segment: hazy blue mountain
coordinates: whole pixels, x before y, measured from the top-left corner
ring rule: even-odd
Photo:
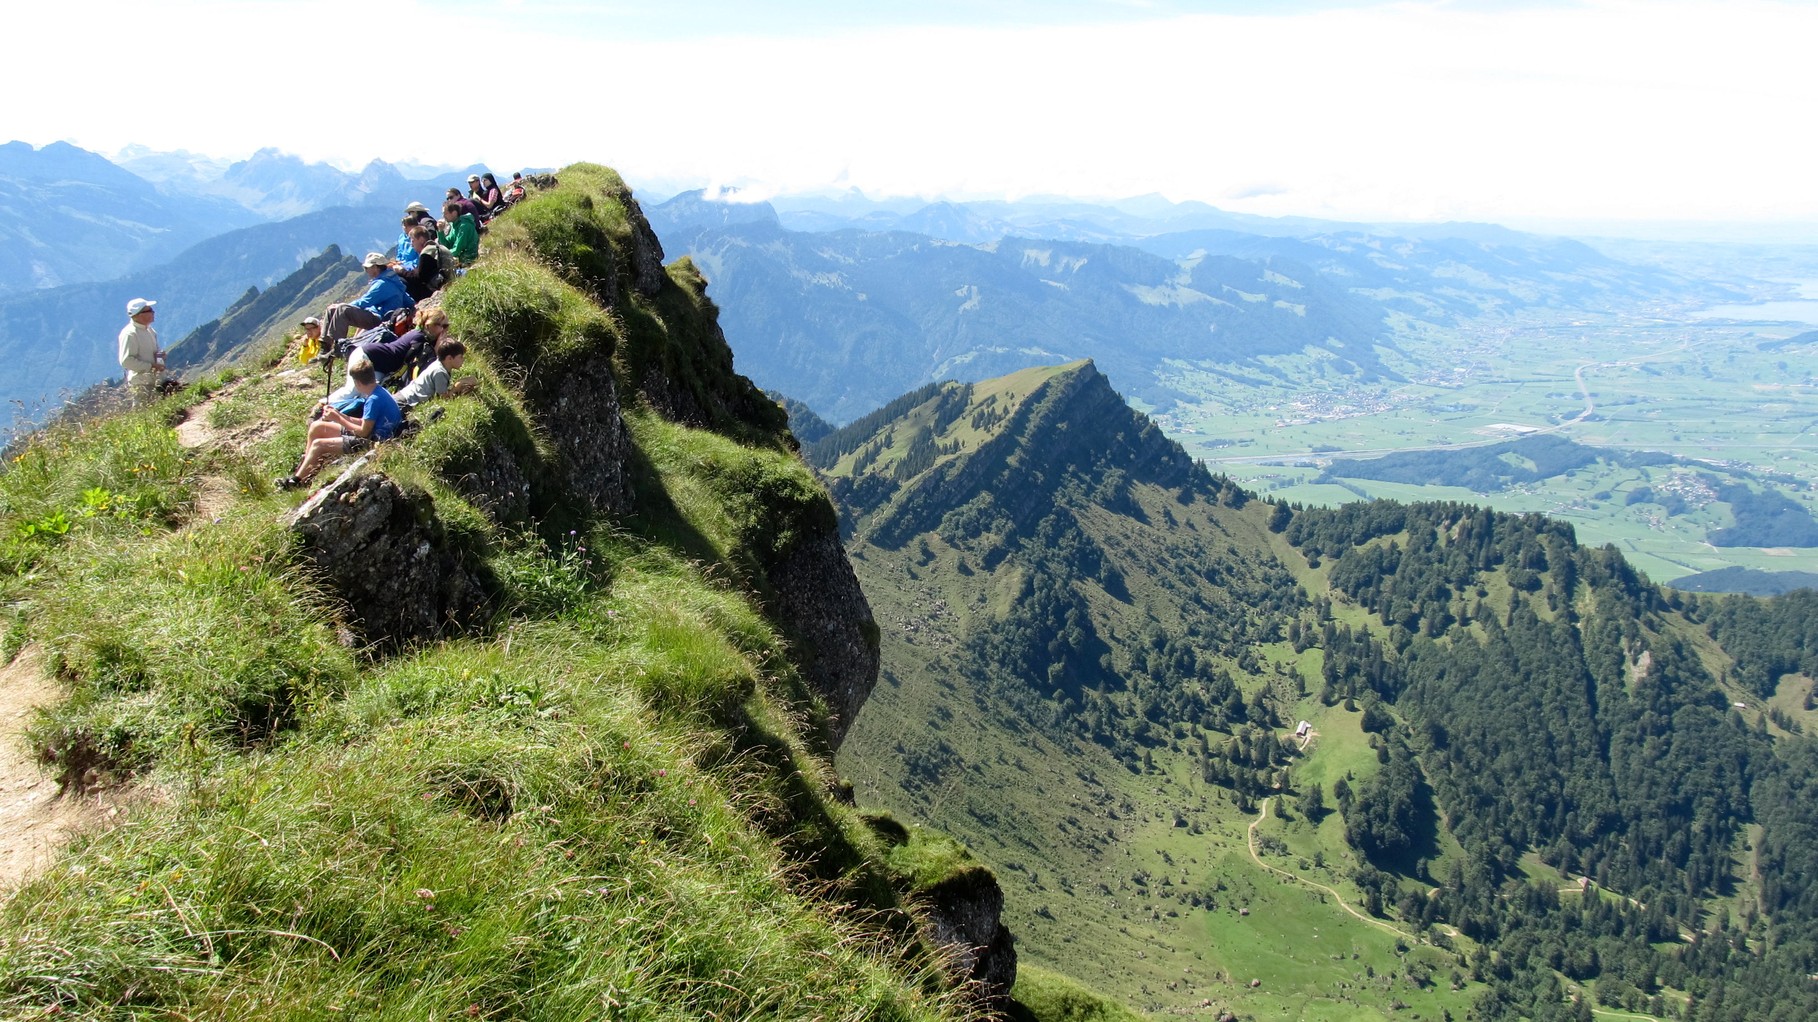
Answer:
[[[60,141],[37,149],[22,141],[0,144],[0,295],[116,277],[214,235],[260,221],[260,215],[214,196],[163,195],[152,183],[118,167],[98,155]]]
[[[1033,196],[1015,200],[958,201],[906,199],[871,199],[858,191],[828,196],[784,196],[771,200],[784,226],[801,231],[824,231],[852,228],[876,231],[906,230],[948,240],[975,243],[1015,234],[1074,240],[1120,242],[1187,230],[1220,229],[1269,236],[1294,237],[1346,229],[1367,230],[1370,225],[1296,217],[1276,218],[1228,212],[1198,201],[1174,202],[1156,194],[1114,200],[1092,201],[1060,196]]]
[[[159,151],[143,145],[134,144],[124,147],[110,158],[114,164],[168,191],[201,192],[208,183],[219,180],[234,161],[191,152],[187,150]]]
[[[1527,234],[1484,224],[1405,225],[1395,234],[1349,230],[1298,237],[1271,237],[1229,230],[1198,230],[1149,237],[1132,243],[1137,247],[1173,259],[1185,260],[1210,255],[1255,259],[1285,258],[1301,262],[1349,288],[1373,293],[1395,308],[1435,322],[1529,306],[1601,309],[1615,301],[1666,298],[1682,301],[1706,301],[1736,296],[1736,292],[1654,267],[1615,260],[1576,240]]]
[[[265,289],[251,288],[220,315],[168,345],[167,366],[186,377],[234,362],[259,340],[275,335],[296,334],[302,317],[319,313],[330,301],[359,287],[362,273],[360,260],[332,245],[284,278]]]
[[[909,233],[798,233],[766,221],[689,229],[672,221],[658,225],[669,245],[691,254],[709,279],[741,371],[763,386],[791,393],[834,421],[846,421],[919,384],[946,378],[983,379],[1036,363],[1054,364],[1089,357],[1130,393],[1158,407],[1176,399],[1166,377],[1168,360],[1243,364],[1253,374],[1276,372],[1254,361],[1260,356],[1319,350],[1332,372],[1367,377],[1384,373],[1374,346],[1385,339],[1382,305],[1333,285],[1302,265],[1213,257],[1189,267],[1130,247],[1012,237],[988,246],[959,245]]]
[[[697,189],[681,193],[663,202],[646,208],[646,216],[659,237],[667,238],[691,233],[704,229],[718,228],[743,223],[778,223],[778,213],[768,202],[736,202],[706,199],[704,190]]]
[[[280,222],[246,227],[199,243],[163,265],[114,280],[52,288],[0,298],[0,357],[24,371],[8,374],[0,384],[0,401],[23,403],[34,418],[62,392],[80,390],[100,380],[119,376],[115,338],[125,322],[124,303],[136,296],[158,300],[158,331],[167,345],[215,317],[253,287],[263,288],[285,277],[333,243],[353,255],[389,248],[396,240],[396,223],[370,208],[339,207]]]
[[[368,206],[376,196],[391,196],[405,183],[402,174],[385,162],[374,160],[356,175],[322,163],[308,163],[293,155],[268,148],[229,166],[218,184],[219,191],[272,218],[289,217],[333,206]]]

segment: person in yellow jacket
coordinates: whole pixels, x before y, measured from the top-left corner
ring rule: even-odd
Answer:
[[[310,316],[303,319],[300,324],[303,330],[298,357],[299,361],[305,364],[309,363],[322,351],[322,323],[316,316]]]

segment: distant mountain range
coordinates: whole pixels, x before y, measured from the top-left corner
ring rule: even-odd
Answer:
[[[1389,342],[1384,305],[1334,285],[1309,268],[1289,261],[1207,257],[1189,266],[1128,246],[1010,236],[989,244],[962,244],[904,231],[882,233],[854,230],[811,233],[786,230],[767,205],[716,203],[690,192],[657,207],[648,215],[666,243],[689,253],[709,279],[741,369],[755,381],[789,393],[835,421],[851,420],[906,389],[939,377],[991,377],[1033,363],[1059,363],[1090,356],[1141,400],[1163,406],[1175,398],[1164,377],[1170,364],[1243,362],[1250,371],[1269,373],[1254,361],[1263,356],[1318,351],[1330,373],[1368,377],[1388,376],[1376,348]]]
[[[217,196],[160,193],[154,184],[112,164],[103,157],[62,142],[36,149],[20,141],[0,145],[0,295],[115,277],[147,266],[213,235],[259,222],[261,215]]]
[[[742,370],[761,385],[787,392],[835,421],[849,421],[907,388],[942,378],[983,379],[1029,364],[1090,357],[1135,399],[1164,410],[1175,399],[1182,370],[1282,379],[1291,372],[1357,381],[1392,377],[1379,349],[1394,348],[1396,319],[1441,325],[1533,307],[1584,309],[1735,298],[1740,293],[1656,268],[1614,260],[1581,243],[1480,224],[1378,225],[1251,217],[1150,197],[1100,205],[1062,200],[926,204],[878,203],[856,196],[765,203],[688,191],[648,210],[669,251],[691,254],[711,282]],[[1272,358],[1305,356],[1293,369]]]

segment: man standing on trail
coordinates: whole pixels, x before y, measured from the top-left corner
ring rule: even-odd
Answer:
[[[152,325],[155,317],[155,301],[139,298],[127,302],[128,323],[118,335],[118,349],[119,361],[126,374],[126,382],[135,405],[145,405],[154,395],[159,376],[164,370],[165,353],[158,347],[158,336]]]

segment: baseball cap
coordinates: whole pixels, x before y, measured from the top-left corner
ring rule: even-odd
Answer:
[[[428,208],[420,202],[414,201],[405,206],[405,213],[424,213],[428,212]]]
[[[369,252],[365,257],[362,264],[366,268],[387,266],[389,262],[383,252]]]
[[[319,318],[312,316],[304,318],[299,325],[304,326],[311,326],[309,325],[321,326],[321,322]]]
[[[136,315],[156,305],[156,301],[140,298],[131,299],[127,304],[126,309],[129,316]]]

